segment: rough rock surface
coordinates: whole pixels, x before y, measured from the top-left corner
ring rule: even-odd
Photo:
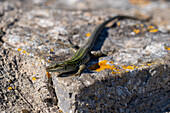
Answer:
[[[169,14],[170,8],[170,2],[166,1],[134,0],[72,0],[59,0],[55,1],[51,0],[2,0],[0,3],[0,87],[0,111],[9,112],[41,112],[45,113],[60,112],[68,113],[75,112],[159,112],[170,112],[170,89],[169,85],[170,77],[170,36],[169,32],[170,28],[170,18]],[[88,68],[79,76],[71,78],[70,73],[59,77],[57,73],[47,73],[45,69],[49,62],[65,60],[71,58],[74,54],[71,50],[69,40],[81,47],[88,39],[88,37],[95,27],[105,20],[118,14],[129,15],[141,18],[153,17],[149,22],[143,22],[125,19],[118,22],[111,27],[107,27],[102,31],[95,44],[93,50],[110,51],[108,56],[92,59],[87,65]]]

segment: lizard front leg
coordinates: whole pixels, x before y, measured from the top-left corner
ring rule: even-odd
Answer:
[[[78,72],[70,76],[78,76],[83,72],[86,67],[86,66],[87,65],[83,64],[79,66],[79,68]]]

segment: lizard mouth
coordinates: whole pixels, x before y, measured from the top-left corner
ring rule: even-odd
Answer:
[[[62,72],[64,70],[62,66],[56,65],[54,66],[47,66],[46,69],[47,72]]]
[[[46,69],[47,72],[53,72],[57,71],[55,67],[51,66],[47,66]]]

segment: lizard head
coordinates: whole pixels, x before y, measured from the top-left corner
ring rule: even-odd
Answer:
[[[64,73],[76,70],[76,67],[73,66],[68,64],[65,62],[60,62],[56,63],[57,62],[53,63],[46,67],[46,71],[49,72],[55,72]]]

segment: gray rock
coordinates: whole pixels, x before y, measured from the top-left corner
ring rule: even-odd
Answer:
[[[156,112],[169,112],[170,99],[169,96],[170,54],[169,50],[170,46],[170,36],[168,32],[169,28],[169,2],[152,1],[142,2],[142,3],[124,0],[109,0],[105,1],[99,0],[75,0],[67,2],[40,0],[32,1],[26,0],[22,1],[16,0],[8,0],[0,2],[0,77],[0,111],[7,112],[43,112],[45,113],[60,112],[68,113],[73,112]],[[104,29],[98,38],[93,50],[110,51],[108,56],[92,60],[87,65],[88,68],[80,76],[74,77],[68,76],[72,73],[62,75],[64,77],[59,77],[57,73],[51,73],[52,78],[49,78],[50,74],[46,73],[45,67],[48,65],[49,61],[55,62],[71,58],[74,54],[70,49],[69,40],[81,47],[88,40],[87,33],[92,32],[95,27],[105,20],[118,14],[133,15],[137,17],[146,18],[153,14],[153,19],[149,22],[144,23],[139,21],[126,20],[122,20],[118,22],[116,27]],[[150,24],[155,22],[156,25]]]

